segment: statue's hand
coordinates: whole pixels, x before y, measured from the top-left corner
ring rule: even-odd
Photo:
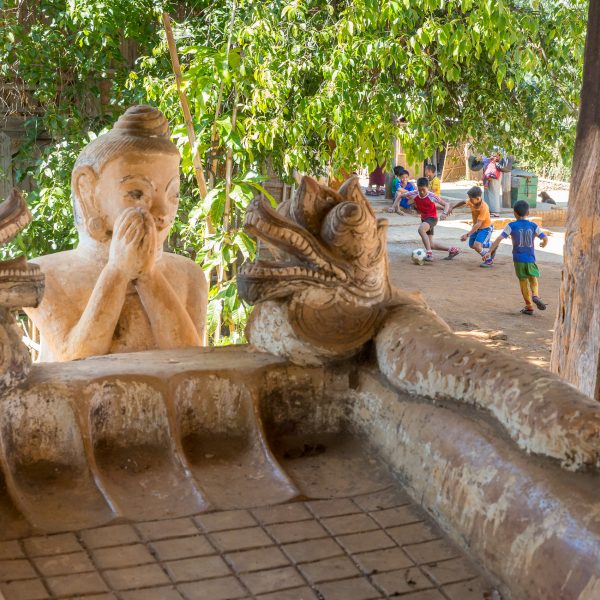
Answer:
[[[121,272],[130,280],[137,278],[143,271],[148,261],[148,257],[146,249],[146,237],[145,216],[141,209],[132,207],[124,210],[116,220],[110,247],[108,264],[113,268]]]
[[[154,267],[156,262],[157,231],[153,218],[149,212],[144,209],[142,212],[144,220],[143,225],[144,232],[140,248],[140,252],[142,261],[141,271],[141,275],[146,275],[150,273]]]

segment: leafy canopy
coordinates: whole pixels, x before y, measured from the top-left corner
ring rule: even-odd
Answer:
[[[348,172],[362,165],[372,166],[388,153],[395,136],[413,158],[424,158],[442,144],[471,141],[479,148],[499,145],[532,163],[571,161],[580,90],[587,4],[585,0],[202,0],[175,3],[150,0],[42,0],[30,3],[5,0],[0,25],[0,76],[18,99],[28,90],[35,108],[26,124],[27,139],[17,157],[19,179],[32,178],[35,184],[28,197],[36,221],[3,255],[25,248],[30,256],[66,249],[76,244],[70,205],[70,173],[76,156],[89,139],[111,125],[126,106],[143,101],[159,106],[170,120],[174,139],[182,151],[183,183],[180,210],[170,241],[172,249],[196,259],[208,270],[222,270],[227,276],[211,289],[210,315],[221,314],[230,332],[239,331],[247,313],[235,290],[235,272],[241,261],[253,257],[254,243],[242,232],[243,211],[270,169],[289,179],[294,169],[316,174]],[[212,193],[200,200],[192,171],[192,160],[160,16],[164,9],[171,14],[182,66],[184,88],[191,104],[198,151],[214,182]],[[39,150],[34,143],[43,131],[52,141]],[[225,185],[227,155],[232,163],[232,183]],[[216,228],[209,234],[204,223],[209,215]],[[229,219],[225,214],[228,201],[232,208]],[[15,107],[5,101],[7,113]]]

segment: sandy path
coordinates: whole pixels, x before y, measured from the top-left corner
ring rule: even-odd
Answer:
[[[554,323],[558,303],[564,236],[563,229],[553,227],[550,242],[545,250],[536,250],[537,263],[540,268],[540,294],[549,307],[544,311],[536,311],[533,316],[522,315],[519,311],[524,305],[512,264],[511,247],[508,243],[501,243],[493,269],[479,268],[480,259],[458,238],[470,228],[465,222],[471,214],[464,212],[436,227],[436,241],[459,246],[462,253],[451,261],[442,260],[444,253],[435,252],[435,262],[421,266],[414,265],[410,258],[412,251],[422,246],[416,230],[419,222],[417,218],[383,214],[383,208],[389,204],[377,198],[372,202],[379,216],[389,217],[388,245],[391,279],[393,284],[406,290],[420,290],[427,302],[460,335],[477,337],[490,346],[516,353],[526,360],[546,368],[549,363]]]

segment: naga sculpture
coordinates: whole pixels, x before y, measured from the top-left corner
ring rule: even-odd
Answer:
[[[22,334],[11,311],[23,307],[37,307],[44,293],[44,277],[38,266],[28,263],[25,257],[19,257],[15,259],[0,262],[0,394],[24,381],[30,371],[31,361],[28,349],[21,341]],[[32,215],[18,190],[13,190],[8,198],[0,206],[0,245],[6,244],[22,229],[31,222]]]
[[[79,235],[79,245],[73,250],[36,258],[35,262],[46,275],[46,293],[40,306],[26,311],[41,332],[41,361],[62,361],[103,354],[201,345],[204,332],[207,298],[207,284],[201,267],[185,257],[162,252],[177,210],[179,187],[179,151],[170,140],[167,120],[159,110],[148,106],[134,106],[126,111],[109,132],[98,137],[85,147],[77,159],[72,174],[72,191],[75,221]]]
[[[328,360],[345,358],[359,351],[365,342],[373,338],[389,305],[399,302],[400,292],[393,293],[388,278],[386,242],[387,220],[377,220],[355,177],[350,179],[336,191],[304,176],[295,196],[273,209],[265,198],[258,198],[248,208],[245,225],[247,231],[269,245],[260,247],[258,260],[243,267],[237,278],[239,292],[246,301],[259,304],[251,315],[248,327],[249,338],[254,345],[266,351],[285,356],[300,365],[316,365]]]
[[[376,218],[361,190],[357,178],[350,179],[336,192],[304,177],[294,198],[273,209],[265,199],[259,197],[250,205],[246,218],[246,231],[260,239],[259,258],[238,274],[238,289],[245,300],[256,305],[248,325],[248,340],[258,348],[284,357],[299,365],[320,365],[358,353],[367,341],[374,340],[379,369],[397,389],[439,401],[459,402],[481,408],[498,420],[516,443],[524,450],[558,459],[564,467],[575,470],[600,466],[600,409],[595,402],[562,380],[544,370],[507,355],[491,351],[480,343],[459,338],[426,304],[419,294],[405,294],[389,284],[385,234],[387,222]],[[264,259],[270,249],[270,259]]]

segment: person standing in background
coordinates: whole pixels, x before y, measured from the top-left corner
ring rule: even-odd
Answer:
[[[382,160],[381,164],[377,160],[377,165],[374,171],[369,174],[369,183],[366,192],[367,195],[380,195],[385,194],[385,179],[386,181],[385,166],[386,162]]]
[[[489,207],[491,217],[500,217],[499,213],[501,205],[502,186],[501,183],[502,173],[498,164],[501,160],[501,155],[499,151],[495,151],[490,157],[483,157],[483,176],[484,200]]]

